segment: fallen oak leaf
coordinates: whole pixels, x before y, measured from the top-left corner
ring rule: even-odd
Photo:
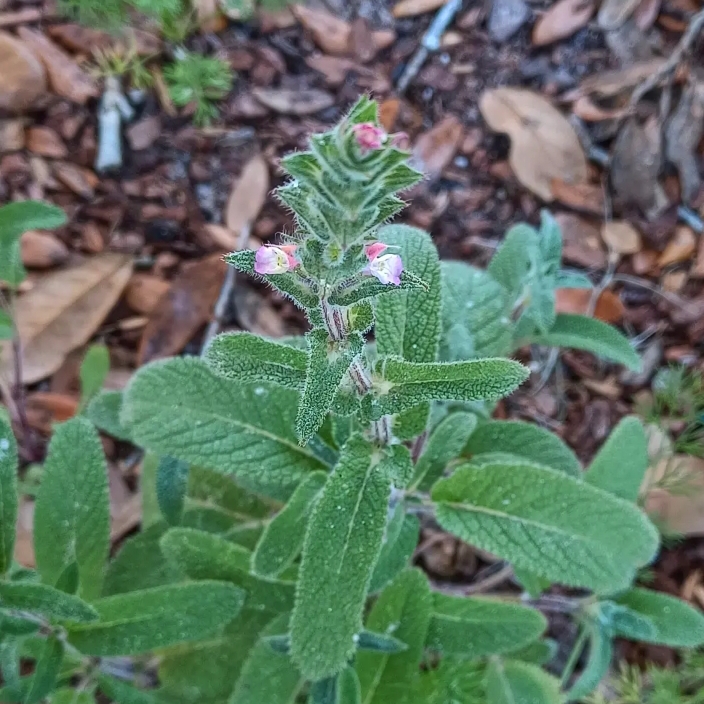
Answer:
[[[534,46],[544,46],[569,37],[587,24],[593,15],[595,8],[594,0],[559,0],[546,11],[535,23],[532,34],[532,42]]]
[[[513,88],[497,88],[483,93],[480,99],[480,109],[488,125],[495,131],[509,134],[511,141],[509,162],[518,180],[526,187],[547,202],[552,201],[554,197],[551,185],[553,179],[558,178],[572,184],[586,182],[588,172],[586,158],[574,129],[563,115],[543,97],[531,91]]]
[[[17,299],[15,306],[15,318],[21,344],[23,383],[33,384],[54,373],[61,365],[70,352],[86,343],[91,337],[118,300],[130,277],[132,269],[132,258],[124,254],[105,253],[85,260],[77,266],[51,273],[38,279],[32,289]],[[11,348],[6,343],[0,363],[0,372],[6,380],[12,378],[13,356]]]

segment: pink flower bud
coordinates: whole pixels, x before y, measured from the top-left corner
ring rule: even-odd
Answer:
[[[354,124],[352,130],[357,144],[363,153],[381,148],[387,139],[387,135],[385,131],[371,123]]]
[[[383,284],[392,284],[399,286],[401,283],[400,277],[404,269],[402,260],[400,256],[396,254],[385,254],[387,255],[378,256],[370,261],[369,265],[365,268],[364,273],[371,275],[378,279]]]
[[[299,263],[294,256],[297,245],[285,245],[281,246],[265,245],[257,250],[255,257],[255,263],[254,268],[257,273],[262,275],[271,274],[279,274],[288,272],[296,268]]]
[[[364,251],[367,258],[370,262],[377,258],[380,255],[387,249],[388,249],[388,245],[380,242],[375,242],[365,246]]]

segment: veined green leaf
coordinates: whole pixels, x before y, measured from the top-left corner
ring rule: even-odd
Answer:
[[[641,367],[641,360],[626,337],[621,334],[617,329],[598,320],[586,316],[570,314],[558,314],[554,324],[547,332],[533,338],[528,341],[542,345],[558,347],[566,347],[585,350],[599,356],[624,365],[631,370],[639,371]]]
[[[428,491],[434,482],[441,477],[448,463],[459,456],[477,425],[477,418],[475,414],[460,412],[451,414],[441,421],[430,435],[422,454],[416,465],[415,473],[410,488]]]
[[[440,400],[470,401],[497,400],[511,394],[528,376],[529,372],[524,366],[512,360],[492,359],[445,363],[413,363],[395,359],[385,359],[380,365],[381,380],[378,384],[384,392],[375,398],[368,394],[363,401],[371,405],[371,420],[377,420],[384,415],[397,413],[427,401]]]
[[[267,381],[300,391],[304,388],[306,376],[307,356],[304,350],[263,338],[248,332],[237,332],[218,335],[208,346],[204,358],[210,367],[219,375],[234,381],[245,382]]]
[[[447,654],[471,659],[487,655],[505,653],[520,649],[539,638],[547,627],[547,622],[540,612],[520,605],[487,598],[459,598],[436,593],[434,597],[433,612],[429,629],[427,644],[431,649]]]
[[[122,417],[129,422],[136,442],[158,453],[171,455],[188,462],[235,474],[240,485],[279,498],[287,498],[304,475],[311,471],[325,469],[325,465],[307,448],[300,447],[294,431],[298,394],[292,391],[274,387],[245,385],[229,381],[214,374],[203,361],[195,358],[179,358],[152,363],[141,369],[135,376],[125,392],[125,404]]]
[[[302,443],[306,444],[320,428],[327,414],[331,408],[339,387],[353,360],[363,352],[364,340],[360,333],[352,333],[345,342],[336,342],[330,339],[326,330],[314,329],[308,333],[307,338],[309,349],[305,386],[300,400],[296,422],[297,433]]]
[[[590,624],[589,629],[589,653],[587,662],[581,673],[567,693],[567,701],[579,701],[594,691],[609,671],[613,655],[613,643],[610,636],[603,627],[598,624]]]
[[[264,580],[250,574],[251,553],[244,548],[215,535],[201,531],[188,528],[173,528],[165,535],[161,542],[162,548],[168,558],[192,579],[200,580],[204,579],[228,581],[242,588],[246,593],[245,608],[265,610],[275,614],[290,611],[293,604],[294,592],[294,583],[276,580]]]
[[[102,431],[120,440],[131,441],[131,435],[129,429],[121,422],[120,418],[123,402],[123,391],[102,391],[96,395],[88,405],[86,411],[87,417]]]
[[[0,422],[0,578],[10,567],[13,559],[15,539],[15,530],[18,508],[17,485],[17,447],[10,423],[3,418]]]
[[[648,563],[657,552],[659,536],[653,525],[634,505],[588,485],[563,473],[526,462],[505,463],[461,467],[448,479],[438,481],[431,495],[437,503],[437,519],[442,526],[468,542],[513,562],[518,566],[567,585],[589,588],[602,593],[628,587],[636,569]]]
[[[359,436],[352,436],[343,449],[337,466],[329,478],[313,511],[305,539],[295,605],[291,622],[292,657],[307,678],[316,681],[338,674],[355,650],[355,636],[361,631],[363,607],[373,569],[381,549],[391,486],[387,478],[378,471],[373,461],[373,446]]]
[[[101,619],[97,623],[68,627],[69,642],[84,654],[100,656],[113,656],[137,654],[174,644],[198,639],[229,623],[238,613],[244,601],[245,593],[231,584],[209,581],[176,585],[170,585],[103,598],[93,603]]]
[[[55,586],[66,569],[75,563],[78,571],[78,594],[89,601],[100,596],[109,547],[110,518],[109,514],[107,469],[101,442],[93,426],[87,419],[78,417],[56,427],[50,443],[34,514],[34,541],[37,566],[43,582]]]
[[[410,451],[405,445],[396,444],[386,447],[379,453],[381,457],[378,463],[377,471],[384,474],[387,477],[394,487],[401,489],[406,487],[413,476],[414,467]]]
[[[649,463],[647,438],[641,421],[636,416],[629,416],[619,422],[595,457],[584,476],[585,482],[626,500],[636,502]]]
[[[26,687],[21,700],[23,704],[35,704],[43,700],[54,688],[61,666],[64,654],[64,646],[62,641],[53,635],[46,638],[42,651],[36,662],[34,671],[30,678],[26,678]]]
[[[52,621],[94,621],[98,616],[96,610],[77,596],[71,595],[43,584],[22,582],[0,582],[0,606],[7,608],[35,613]]]
[[[559,681],[535,665],[519,661],[503,661],[499,659],[492,659],[488,666],[486,676],[487,704],[561,704],[563,700],[560,691]]]
[[[484,685],[485,667],[481,662],[469,662],[465,660],[447,656],[442,658],[437,667],[422,671],[418,684],[409,703],[416,704],[487,704]]]
[[[466,457],[498,452],[506,453],[532,461],[564,472],[575,477],[581,477],[582,473],[581,465],[574,453],[558,436],[536,425],[520,421],[506,421],[499,420],[482,423],[470,437],[462,453]]]
[[[407,649],[400,653],[390,654],[360,650],[356,657],[356,669],[361,684],[362,704],[382,704],[402,700],[401,696],[418,677],[431,612],[432,598],[426,578],[419,570],[413,569],[402,573],[381,593],[367,619],[367,628],[380,633],[392,633],[394,637],[407,645]]]
[[[641,588],[633,588],[614,600],[619,604],[638,614],[647,617],[655,627],[655,637],[642,639],[671,647],[700,647],[704,642],[704,617],[701,612],[693,608],[683,601],[668,595]]]
[[[440,310],[441,306],[440,267],[437,250],[429,235],[422,230],[404,225],[390,225],[379,230],[378,240],[390,246],[389,252],[400,255],[405,269],[413,273],[428,284],[428,290],[397,291],[379,298],[376,304],[375,319],[375,337],[379,355],[396,356],[412,362],[435,362],[437,357],[440,328]]]
[[[180,523],[183,512],[187,488],[190,467],[187,463],[169,456],[159,458],[156,481],[157,500],[162,514],[170,525],[176,525]]]
[[[511,303],[505,290],[489,273],[458,261],[442,261],[441,265],[442,281],[442,333],[440,349],[440,358],[445,361],[459,361],[484,357],[507,355],[511,351],[513,330],[511,319]]]
[[[277,635],[285,632],[288,626],[289,614],[282,614],[274,619],[264,630],[260,639],[245,661],[231,697],[228,704],[290,704],[294,702],[304,683],[300,674],[287,655],[273,652],[266,640],[267,636]]]
[[[103,344],[93,344],[88,350],[84,358],[80,368],[81,396],[80,409],[83,410],[88,404],[100,391],[109,371],[110,365],[110,359],[108,347]]]
[[[371,594],[383,588],[408,566],[418,543],[420,524],[416,516],[405,513],[405,506],[401,502],[396,508],[392,517],[387,526],[382,547],[372,575],[369,590]]]
[[[292,564],[302,548],[309,516],[314,505],[327,478],[327,474],[323,472],[314,472],[303,479],[284,508],[280,512],[266,527],[252,556],[252,571],[263,577],[275,577]]]

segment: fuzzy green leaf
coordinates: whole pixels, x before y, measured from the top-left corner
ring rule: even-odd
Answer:
[[[53,689],[59,674],[64,654],[64,643],[55,636],[50,636],[44,642],[42,650],[36,661],[34,671],[31,678],[26,678],[27,683],[21,700],[23,704],[35,704],[43,700]]]
[[[131,435],[129,429],[121,422],[120,418],[123,402],[123,392],[119,391],[102,391],[95,396],[86,409],[86,415],[96,426],[100,430],[118,439],[126,441],[131,441]]]
[[[446,361],[459,361],[483,357],[501,356],[510,353],[512,341],[511,307],[508,295],[501,285],[487,272],[458,261],[443,261],[441,265],[442,281],[442,333],[439,358]]]
[[[611,638],[604,628],[594,623],[589,628],[590,635],[589,644],[589,653],[587,662],[579,676],[567,693],[567,701],[580,701],[595,690],[599,684],[609,671],[613,655],[613,643]]]
[[[649,463],[648,450],[648,442],[642,422],[636,416],[629,416],[619,422],[595,457],[584,476],[585,482],[626,500],[636,502]]]
[[[289,617],[287,613],[275,618],[264,630],[260,639],[245,661],[231,697],[228,704],[289,704],[295,700],[303,685],[303,681],[299,673],[287,655],[274,652],[269,646],[266,638],[286,631]]]
[[[653,641],[657,635],[657,630],[653,622],[648,618],[610,600],[604,600],[591,607],[596,616],[596,620],[612,635],[635,640]]]
[[[338,700],[337,704],[361,704],[361,686],[356,672],[350,665],[342,671],[338,677]]]
[[[400,286],[396,287],[391,284],[384,284],[373,277],[364,277],[350,284],[346,284],[331,293],[328,300],[331,305],[344,307],[353,305],[360,302],[380,297],[387,294],[392,295],[397,295],[399,291],[428,291],[429,287],[424,281],[408,271],[404,271],[400,278]]]
[[[19,285],[26,277],[26,272],[22,263],[20,248],[20,236],[28,231],[39,229],[51,229],[62,226],[67,221],[65,213],[59,208],[47,203],[32,200],[10,203],[0,207],[0,280],[5,281],[12,287]]]
[[[180,523],[183,511],[189,476],[189,463],[167,456],[159,458],[156,481],[157,499],[161,513],[170,525],[176,525]]]
[[[68,628],[69,642],[84,654],[108,657],[137,654],[179,643],[199,639],[231,621],[238,613],[244,601],[244,591],[224,582],[201,581],[202,582],[165,586],[103,598],[93,603],[101,619],[96,623]]]
[[[250,551],[223,538],[206,532],[189,528],[175,528],[168,531],[160,543],[167,557],[191,579],[201,580],[206,579],[232,582],[246,592],[245,608],[249,609],[264,610],[274,613],[281,613],[292,609],[294,596],[294,583],[270,579],[265,581],[249,573],[251,558]]]
[[[80,368],[81,394],[81,399],[80,408],[84,409],[88,404],[100,391],[109,371],[110,365],[110,358],[107,346],[100,344],[93,344],[88,350],[84,358]]]
[[[440,329],[440,266],[437,251],[429,235],[422,230],[404,225],[391,225],[381,229],[378,234],[378,240],[390,246],[390,251],[401,256],[405,269],[411,272],[428,284],[428,290],[398,291],[382,297],[377,300],[375,318],[375,338],[379,354],[399,357],[412,362],[434,362],[437,357]]]
[[[365,650],[392,654],[402,652],[406,650],[408,646],[404,643],[393,636],[377,633],[371,631],[363,630],[358,634],[357,643],[358,650]]]
[[[204,362],[195,358],[179,358],[149,364],[137,373],[125,392],[125,405],[122,418],[129,422],[136,442],[158,453],[168,454],[193,464],[198,464],[235,475],[242,486],[280,498],[288,496],[303,476],[311,471],[325,469],[325,465],[307,448],[300,447],[294,432],[294,422],[298,398],[295,392],[274,387],[245,385],[227,380],[215,375]]]
[[[10,568],[13,559],[15,539],[15,529],[18,507],[17,484],[17,444],[11,426],[7,420],[0,418],[0,577]]]
[[[413,476],[414,468],[410,451],[405,445],[396,444],[383,449],[381,458],[377,467],[377,471],[384,474],[395,488],[405,488],[408,484]]]
[[[24,618],[0,609],[0,633],[11,636],[21,636],[28,635],[37,631],[41,625],[38,622]]]
[[[110,522],[108,496],[107,469],[101,442],[92,424],[85,418],[75,418],[56,427],[50,443],[34,514],[34,541],[37,566],[43,582],[55,586],[65,570],[75,563],[79,582],[78,594],[90,601],[100,595],[109,548]]]
[[[263,577],[275,577],[292,564],[302,549],[309,517],[313,507],[327,478],[327,474],[322,472],[314,472],[303,479],[285,506],[273,520],[266,527],[252,557],[252,569],[254,573]]]
[[[538,263],[540,251],[538,233],[534,228],[524,223],[519,223],[507,231],[502,242],[492,258],[487,271],[508,293],[512,302],[519,300],[526,289],[530,288],[534,280],[538,275]]]
[[[585,350],[598,356],[624,365],[633,371],[639,371],[641,367],[641,360],[626,337],[615,328],[601,321],[581,315],[567,314],[559,314],[550,330],[543,334],[531,338],[528,342],[532,342],[542,345],[558,347],[566,347]]]
[[[417,516],[406,514],[404,505],[400,503],[396,508],[392,517],[387,526],[382,547],[372,575],[369,590],[372,594],[383,588],[408,566],[418,543],[420,524]]]
[[[437,482],[431,495],[438,504],[436,512],[440,524],[467,542],[513,562],[518,566],[567,585],[584,587],[602,592],[627,587],[636,569],[648,563],[657,552],[659,537],[657,531],[647,518],[633,505],[560,472],[525,462],[503,463],[461,467],[450,478]]]
[[[640,588],[634,588],[614,600],[619,604],[638,614],[647,617],[655,627],[655,636],[651,638],[643,638],[643,640],[672,647],[700,647],[704,642],[704,615],[681,600],[668,595]]]
[[[339,387],[353,360],[363,352],[364,340],[361,334],[352,332],[346,342],[335,342],[330,339],[326,330],[316,329],[308,333],[307,338],[309,349],[305,386],[300,400],[296,422],[297,433],[301,443],[306,444],[320,428],[333,403]]]
[[[116,704],[157,704],[157,699],[151,692],[138,689],[130,684],[119,679],[102,674],[99,674],[97,678],[100,691],[107,697]],[[81,704],[81,701],[74,702],[70,701],[66,704]]]
[[[462,453],[465,456],[476,456],[488,453],[498,452],[511,454],[564,472],[575,477],[580,477],[582,473],[581,465],[574,453],[558,436],[536,425],[520,421],[490,421],[481,424],[471,436]]]
[[[487,598],[459,598],[436,593],[434,597],[433,611],[428,634],[427,646],[434,650],[445,654],[459,656],[470,659],[492,654],[505,653],[520,649],[540,637],[547,627],[547,622],[540,612],[520,605]]]
[[[219,375],[232,380],[245,383],[249,382],[266,381],[297,390],[302,391],[305,385],[307,358],[305,351],[246,332],[220,334],[208,346],[204,358],[210,367]]]
[[[417,463],[411,487],[423,491],[428,491],[434,482],[441,477],[448,463],[459,456],[476,427],[477,423],[477,416],[470,413],[458,412],[450,415],[441,421],[430,435],[422,454]]]
[[[405,693],[419,676],[419,669],[430,619],[432,598],[425,576],[417,569],[402,572],[381,594],[371,610],[366,624],[367,628],[382,633],[393,633],[394,637],[407,645],[407,649],[397,654],[381,654],[377,652],[359,651],[356,658],[356,669],[361,684],[362,704],[384,704],[401,700]]]
[[[489,663],[486,676],[487,704],[561,704],[563,700],[560,691],[559,681],[535,665],[518,661],[505,661],[494,659]]]
[[[371,576],[382,545],[391,485],[387,478],[375,469],[373,447],[359,436],[352,436],[343,449],[338,464],[328,480],[311,516],[304,544],[295,605],[291,622],[292,644],[292,657],[307,678],[317,681],[332,676],[340,671],[355,650],[355,636],[362,629],[362,613]]]
[[[78,622],[95,620],[98,616],[95,609],[78,597],[63,592],[43,584],[20,582],[1,582],[0,587],[0,606],[7,608],[34,613],[52,621],[73,621]]]
[[[456,401],[468,401],[497,400],[511,394],[530,374],[524,366],[511,360],[491,359],[446,363],[413,363],[395,359],[386,359],[380,365],[381,380],[376,387],[384,390],[375,398],[369,394],[362,401],[370,406],[369,412],[372,420],[377,420],[384,415],[397,413],[427,401],[439,400]]]

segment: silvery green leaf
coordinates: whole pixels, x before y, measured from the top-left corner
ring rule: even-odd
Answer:
[[[445,361],[458,361],[482,357],[499,356],[510,353],[512,338],[511,306],[508,295],[501,285],[487,272],[458,261],[443,261],[441,265],[442,297],[442,333],[440,349],[440,358]]]
[[[100,430],[120,440],[131,441],[131,435],[129,429],[121,422],[120,418],[123,402],[123,391],[102,391],[97,394],[88,405],[86,411],[86,415],[96,426]]]
[[[634,371],[639,371],[641,367],[641,360],[626,337],[613,327],[593,318],[580,315],[568,314],[558,314],[553,325],[546,333],[536,335],[527,341],[542,345],[557,347],[566,347],[585,350],[596,355],[621,364]]]
[[[438,424],[430,435],[423,451],[416,465],[415,473],[410,488],[428,491],[434,482],[441,477],[448,463],[459,456],[477,426],[477,416],[471,413],[457,412],[449,415]]]
[[[377,471],[384,474],[392,484],[395,487],[399,489],[406,487],[413,475],[414,469],[410,451],[406,446],[398,444],[383,448],[382,455],[377,466]]]
[[[371,276],[363,276],[348,284],[344,284],[331,293],[328,300],[331,305],[344,307],[375,298],[386,294],[395,295],[400,291],[425,291],[429,289],[428,284],[410,272],[404,271],[400,278],[400,286],[396,287],[392,284],[384,284]]]
[[[50,443],[34,514],[34,541],[37,566],[43,582],[55,586],[66,569],[75,563],[77,570],[80,596],[90,601],[100,595],[109,548],[110,518],[109,514],[107,468],[100,439],[93,425],[85,418],[77,417],[56,427]]]
[[[93,398],[98,394],[101,389],[109,371],[110,365],[110,359],[108,347],[103,344],[95,344],[90,346],[84,358],[80,368],[81,394],[81,399],[80,408],[84,409]]]
[[[405,513],[405,507],[403,503],[399,503],[387,525],[383,543],[372,577],[369,589],[370,593],[376,592],[384,587],[402,571],[408,566],[418,543],[420,524],[416,516]]]
[[[366,650],[376,652],[390,653],[390,654],[402,652],[407,649],[407,645],[393,636],[388,635],[365,630],[358,634],[357,647],[360,650]]]
[[[29,620],[25,618],[4,610],[0,608],[0,633],[12,636],[19,636],[28,635],[37,631],[40,627],[40,623],[33,620]]]
[[[641,638],[646,641],[677,648],[682,647],[700,647],[704,642],[704,617],[701,612],[693,608],[684,601],[668,595],[641,588],[633,588],[615,599],[616,603],[627,608],[636,614],[646,617],[655,626],[655,635],[650,638]]]
[[[402,652],[394,654],[381,654],[377,652],[358,651],[355,666],[360,680],[363,704],[385,704],[389,702],[402,701],[420,674],[420,668],[432,606],[432,598],[426,578],[419,570],[413,569],[399,574],[389,586],[385,588],[375,603],[367,619],[366,627],[376,632],[392,634],[394,638],[406,644],[407,648]]]
[[[242,590],[223,582],[202,581],[190,583],[165,586],[107,597],[93,603],[100,619],[94,623],[68,627],[68,641],[83,654],[108,657],[144,653],[158,648],[199,639],[215,631],[233,620],[242,606],[245,595]]]
[[[360,333],[351,333],[345,341],[339,342],[330,339],[326,330],[314,329],[307,334],[309,349],[305,384],[299,405],[296,426],[298,437],[303,444],[307,443],[320,428],[327,414],[330,410],[341,383],[354,359],[360,356],[364,347],[364,340]]]
[[[475,597],[471,598],[454,597],[438,593],[434,595],[433,609],[426,644],[430,649],[449,655],[459,656],[470,659],[517,650],[538,639],[547,628],[547,621],[539,611],[513,603],[509,603],[495,599]],[[467,637],[468,632],[472,634],[471,638]]]
[[[497,420],[483,423],[473,432],[461,453],[465,456],[475,457],[488,453],[503,452],[535,462],[564,472],[575,477],[581,477],[582,471],[581,464],[571,449],[555,434],[539,426],[521,421],[509,421]]]
[[[44,699],[53,689],[59,674],[64,655],[64,643],[53,634],[45,639],[42,650],[36,661],[33,674],[23,680],[22,704],[36,704]]]
[[[636,501],[649,464],[648,442],[643,425],[636,416],[628,416],[620,421],[599,451],[584,475],[585,482],[629,501]]]
[[[487,704],[562,704],[563,698],[560,692],[560,685],[559,681],[535,665],[519,661],[511,660],[492,659],[487,667],[486,678]]]
[[[214,374],[204,362],[196,358],[177,358],[153,363],[140,369],[127,387],[122,418],[130,423],[135,441],[145,447],[158,453],[171,455],[187,462],[234,474],[241,486],[278,498],[286,498],[308,472],[327,468],[310,449],[299,446],[294,427],[298,396],[294,391],[263,385],[246,385],[230,381]]]
[[[159,458],[156,481],[157,498],[162,515],[170,525],[178,525],[182,517],[189,476],[189,466],[186,462],[167,456]]]
[[[12,563],[14,553],[15,535],[18,507],[17,484],[17,444],[10,424],[5,418],[0,418],[0,577],[6,573]]]
[[[94,621],[98,616],[96,610],[90,605],[78,597],[58,590],[46,585],[35,583],[13,582],[1,582],[0,587],[0,605],[6,608],[28,612],[39,615],[51,621],[73,621],[77,622],[86,621]]]
[[[337,685],[338,691],[338,698],[336,704],[362,704],[361,699],[361,689],[359,679],[356,672],[349,664],[338,676],[338,681]]]
[[[98,674],[97,678],[100,691],[107,697],[116,704],[157,704],[157,699],[152,692],[139,689],[128,683],[113,677],[103,674]],[[80,700],[76,701],[68,700],[65,704],[83,704]],[[76,690],[71,690],[74,694]]]
[[[654,623],[647,617],[637,613],[622,605],[617,604],[609,600],[603,600],[592,607],[596,612],[596,617],[601,625],[606,631],[614,636],[636,640],[653,642],[657,636],[657,630]]]
[[[307,678],[316,681],[331,677],[340,672],[355,650],[355,636],[362,630],[362,615],[370,579],[382,545],[391,486],[388,479],[376,469],[373,446],[356,434],[350,438],[341,453],[339,462],[330,476],[312,513],[305,539],[294,610],[291,622],[292,657]]]
[[[581,673],[567,693],[567,701],[580,701],[595,690],[599,684],[609,671],[613,655],[613,642],[605,628],[597,624],[593,624],[589,627],[589,653],[587,662]]]
[[[555,283],[555,288],[591,289],[593,288],[593,284],[590,278],[586,275],[578,271],[565,269],[563,269],[558,272]]]
[[[538,275],[538,263],[540,255],[540,240],[536,229],[524,223],[513,226],[509,229],[487,268],[487,272],[501,285],[508,294],[512,302],[517,302],[532,285],[534,280]]]
[[[252,556],[252,569],[254,573],[263,577],[275,577],[292,564],[302,549],[309,517],[327,478],[327,474],[323,472],[313,472],[303,479],[283,509],[268,523]]]
[[[637,568],[649,563],[658,549],[659,536],[651,522],[632,504],[593,487],[563,473],[523,461],[515,463],[460,467],[450,478],[439,481],[432,490],[432,499],[437,502],[436,517],[442,526],[466,541],[512,562],[517,566],[566,585],[588,588],[602,593],[628,587]]]
[[[300,391],[304,388],[306,376],[307,356],[304,350],[263,338],[248,332],[237,332],[218,335],[209,345],[204,356],[205,361],[217,374],[234,381],[245,382],[267,381]]]

